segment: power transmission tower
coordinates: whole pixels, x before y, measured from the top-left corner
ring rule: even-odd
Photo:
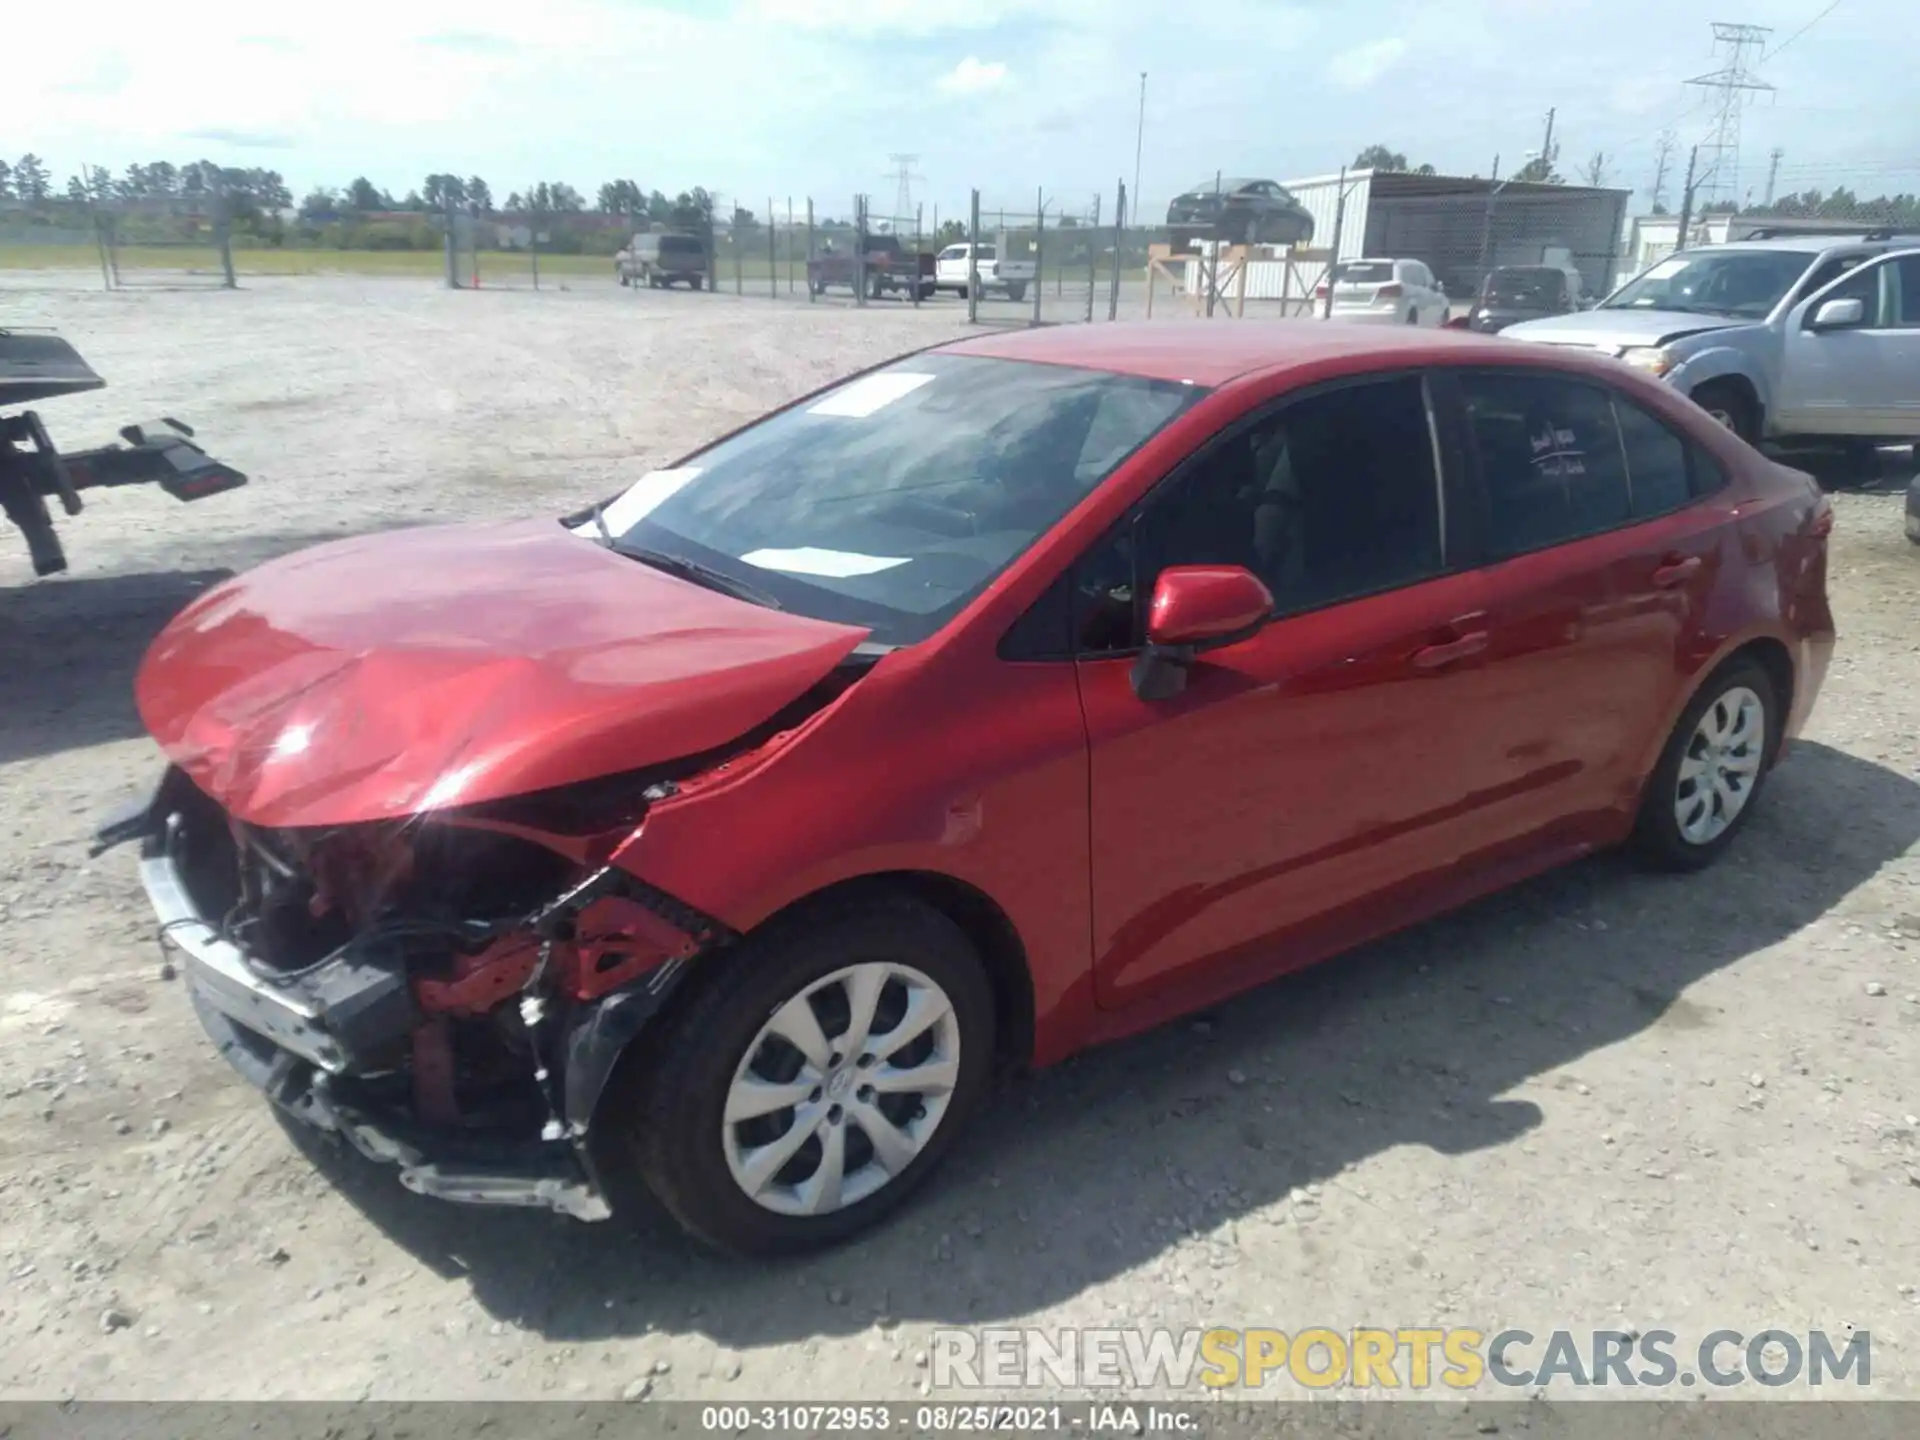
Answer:
[[[896,195],[894,215],[898,221],[913,215],[912,187],[915,182],[923,181],[925,177],[916,173],[914,169],[920,158],[917,154],[895,153],[889,155],[889,163],[896,167],[889,175],[896,181]]]
[[[1770,207],[1774,200],[1779,167],[1784,154],[1783,148],[1776,146],[1771,151],[1767,182],[1765,192],[1764,205]]]
[[[1728,22],[1713,22],[1714,48],[1722,63],[1719,69],[1685,83],[1714,93],[1714,116],[1707,135],[1698,148],[1707,166],[1699,185],[1702,201],[1726,200],[1738,203],[1740,196],[1738,183],[1741,112],[1749,93],[1771,92],[1776,88],[1759,77],[1753,67],[1765,49],[1770,27]]]

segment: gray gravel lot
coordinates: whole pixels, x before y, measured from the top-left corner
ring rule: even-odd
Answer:
[[[1920,555],[1902,539],[1896,494],[1840,494],[1832,581],[1842,646],[1813,724],[1725,865],[1697,878],[1653,878],[1601,857],[1271,988],[1202,1021],[1178,1025],[1009,1086],[926,1194],[884,1231],[832,1254],[778,1266],[715,1261],[664,1235],[424,1202],[358,1165],[312,1163],[205,1042],[157,948],[125,854],[86,860],[89,824],[154,771],[128,692],[141,647],[172,611],[219,574],[314,540],[401,523],[567,508],[836,373],[957,332],[958,307],[823,307],[579,284],[565,292],[458,294],[391,280],[258,281],[237,293],[107,294],[0,278],[0,323],[59,325],[110,381],[107,391],[46,406],[56,436],[76,448],[151,414],[178,413],[255,483],[188,509],[157,493],[107,496],[61,527],[75,570],[37,585],[9,531],[0,556],[0,1396],[129,1398],[612,1398],[646,1377],[661,1397],[887,1398],[919,1393],[930,1329],[951,1324],[1523,1327],[1871,1331],[1874,1394],[1920,1398]]]

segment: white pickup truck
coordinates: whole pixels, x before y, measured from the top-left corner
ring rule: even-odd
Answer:
[[[977,268],[978,284],[982,296],[1001,295],[1016,303],[1023,299],[1029,285],[1035,280],[1036,268],[1032,261],[1004,260],[999,258],[1000,245],[989,243],[978,246]],[[966,242],[945,246],[936,256],[935,289],[966,296],[970,279],[970,254],[976,248]]]

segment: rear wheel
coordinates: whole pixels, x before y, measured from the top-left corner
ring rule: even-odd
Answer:
[[[629,1079],[615,1086],[595,1123],[602,1164],[617,1197],[636,1179],[691,1233],[717,1248],[753,1254],[788,1252],[834,1243],[870,1226],[902,1202],[939,1162],[986,1086],[994,1047],[994,1006],[984,970],[965,934],[947,917],[905,897],[888,896],[846,909],[815,913],[744,942],[670,1023]]]
[[[1750,444],[1757,444],[1760,438],[1760,418],[1758,406],[1742,385],[1729,381],[1710,381],[1691,391],[1691,398],[1719,423]]]
[[[1411,326],[1416,326],[1420,323],[1418,307],[1410,307],[1407,317],[1406,323]]]
[[[1710,677],[1681,717],[1643,793],[1634,839],[1641,857],[1657,868],[1682,871],[1702,868],[1720,856],[1751,813],[1775,749],[1779,726],[1778,699],[1769,673],[1754,659],[1735,659]]]
[[[1018,303],[1022,301],[1026,292],[1026,286],[1024,282],[1014,282],[1009,284],[1007,291],[1009,300],[1014,303]]]

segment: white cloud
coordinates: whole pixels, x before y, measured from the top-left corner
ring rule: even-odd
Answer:
[[[1020,14],[1048,8],[1034,0],[959,0],[955,3],[943,3],[939,0],[748,0],[749,16],[793,28],[842,36],[883,34],[928,35],[991,29]]]
[[[999,89],[1011,82],[1007,64],[998,61],[984,62],[969,54],[936,82],[937,88],[950,95],[970,95]]]
[[[1328,78],[1337,86],[1348,89],[1364,88],[1378,81],[1404,57],[1408,48],[1407,41],[1397,36],[1391,36],[1352,47],[1333,56],[1327,67]]]

